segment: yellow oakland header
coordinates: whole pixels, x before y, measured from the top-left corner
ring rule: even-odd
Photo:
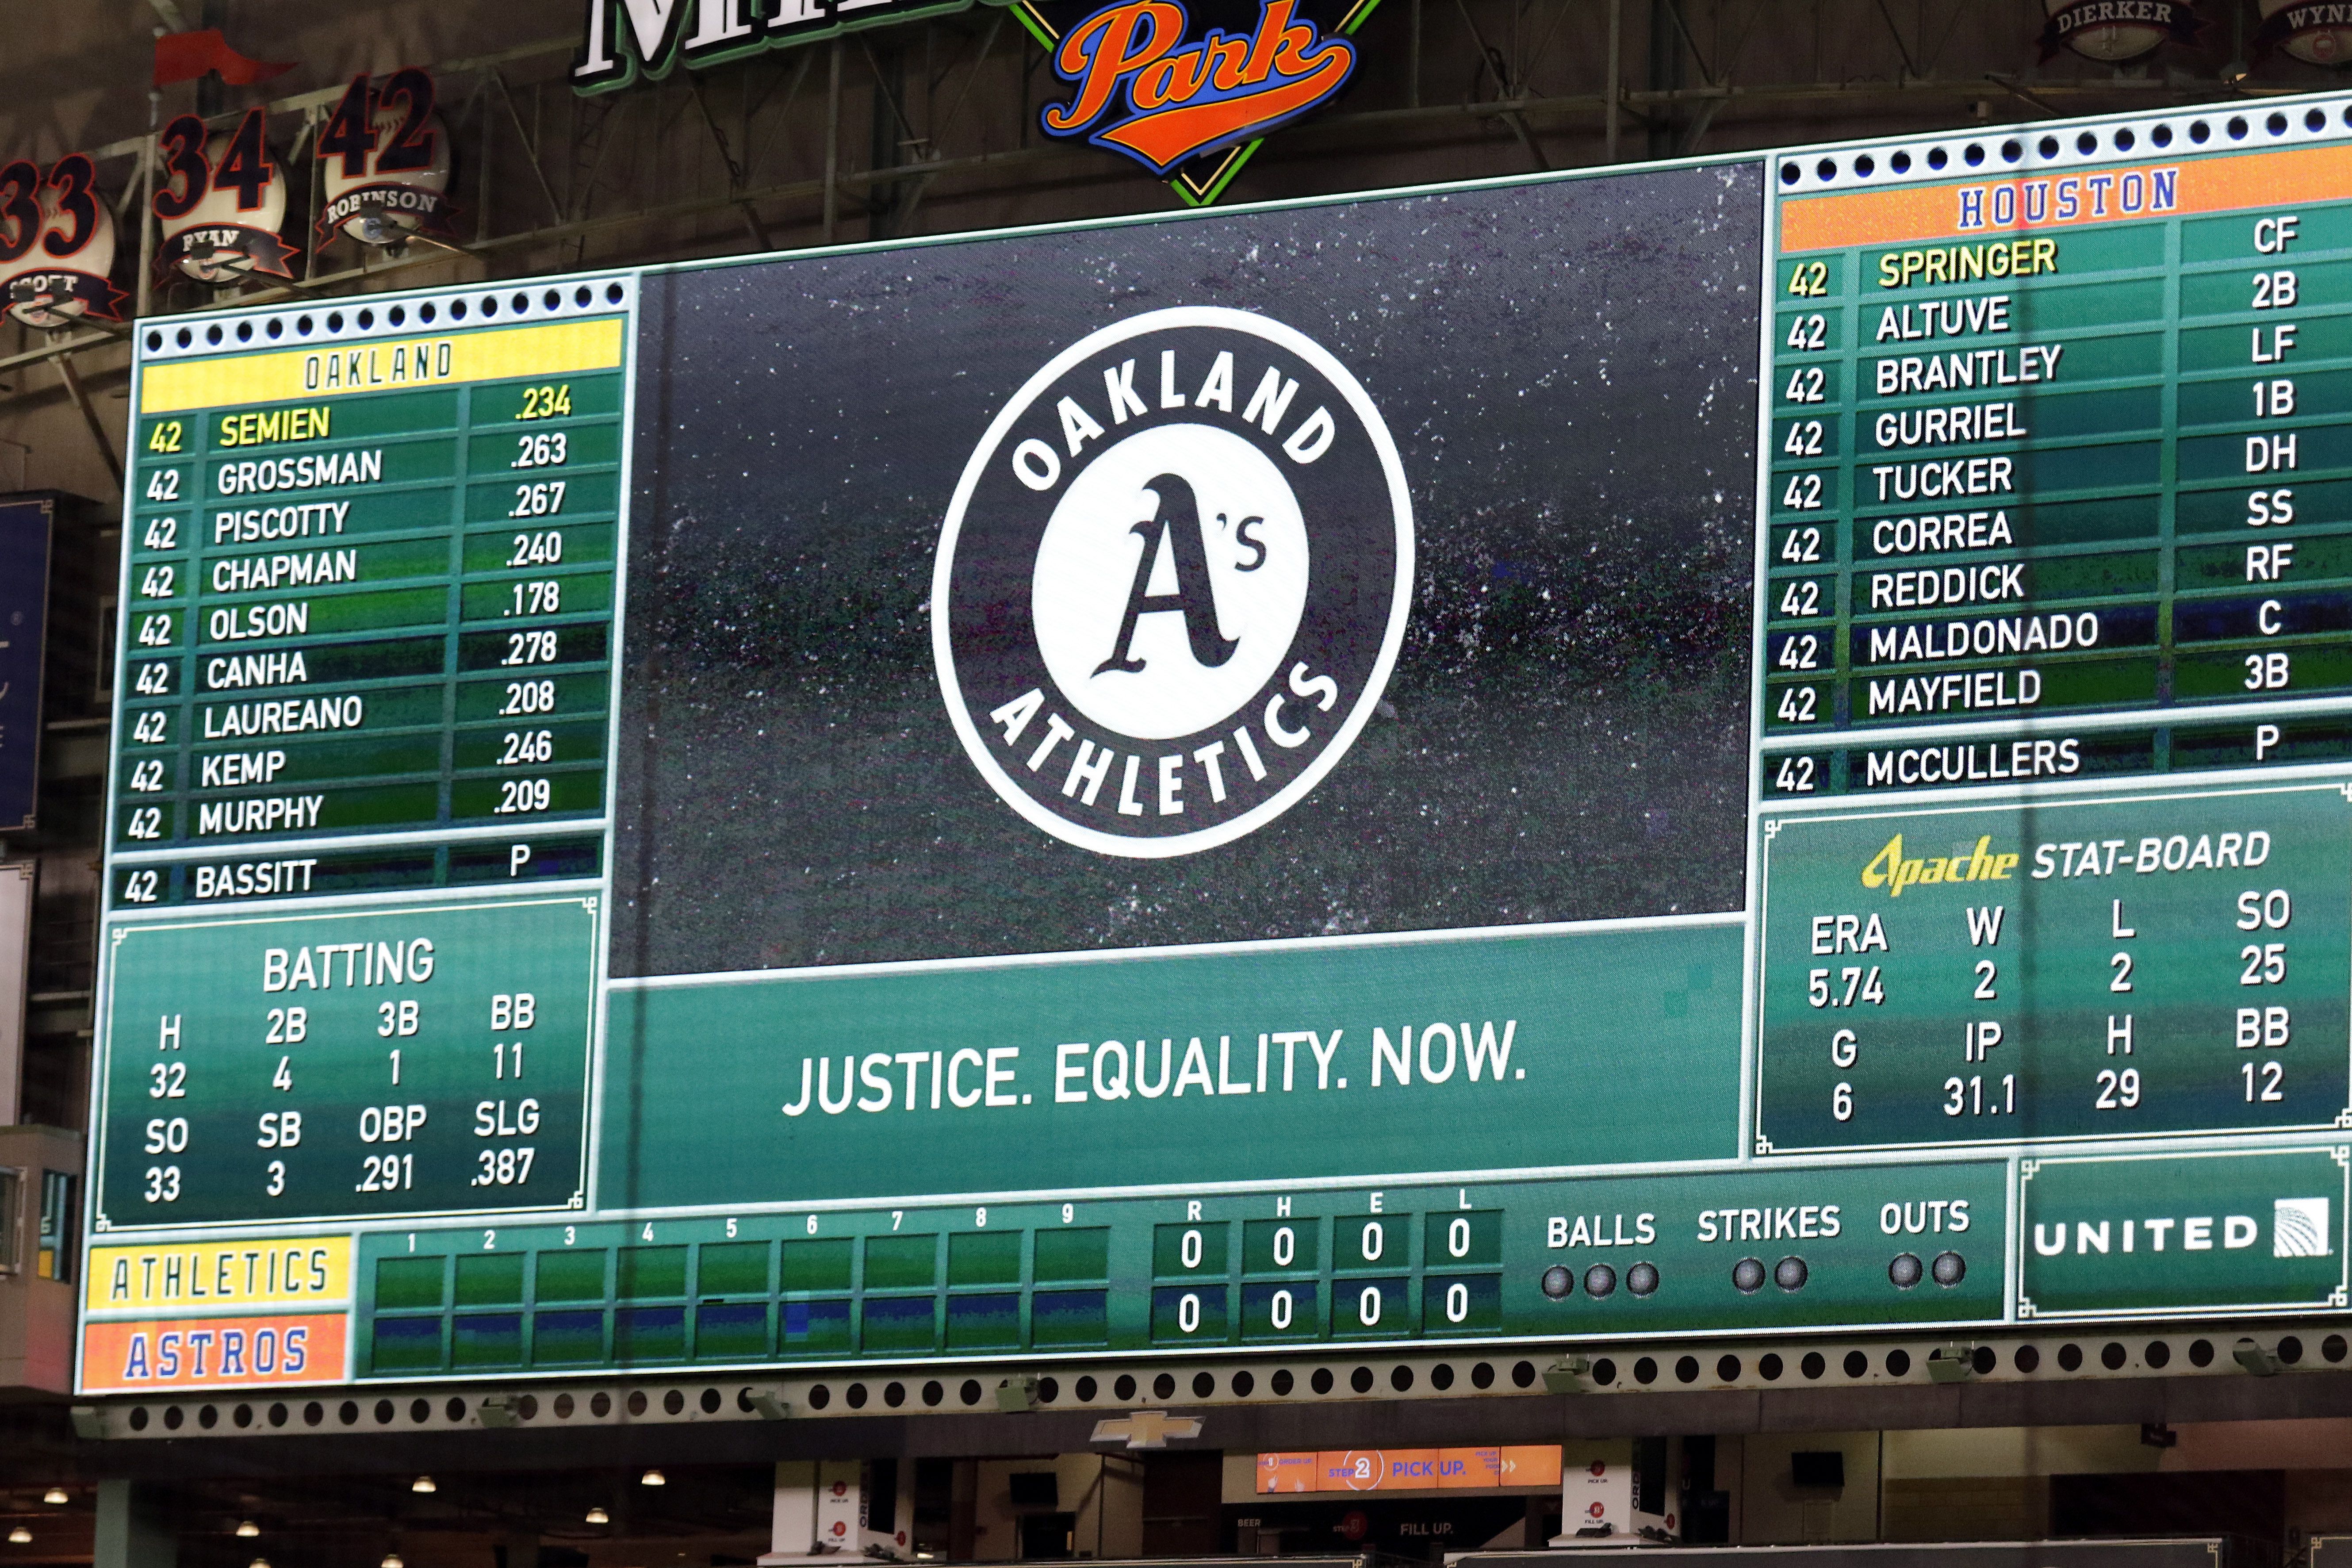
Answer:
[[[339,1236],[256,1240],[94,1247],[86,1275],[86,1310],[92,1312],[244,1307],[286,1304],[321,1305],[347,1302],[351,1294],[351,1237]]]
[[[141,376],[141,413],[146,415],[282,400],[565,374],[616,368],[623,363],[624,322],[616,317],[457,333],[419,334],[352,343],[149,364]]]

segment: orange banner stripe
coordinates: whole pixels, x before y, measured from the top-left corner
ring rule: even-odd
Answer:
[[[341,1382],[347,1374],[348,1315],[333,1313],[92,1322],[84,1325],[82,1381],[85,1393],[162,1392],[208,1388]]]
[[[2248,210],[2310,201],[2352,198],[2352,144],[2332,144],[2213,157],[2177,163],[2159,162],[1808,197],[1784,202],[1780,210],[1780,247],[1783,255],[1824,249],[2043,232],[2196,214]],[[1990,221],[1995,188],[2052,182],[2052,211],[2055,210],[2055,182],[2098,176],[2147,175],[2155,169],[2178,170],[2177,204],[2164,211],[2116,212],[2113,185],[2108,187],[2108,212],[2095,217],[2089,191],[2079,194],[2082,216],[2069,220],[2025,221],[2021,190],[2016,221],[2001,226]],[[1961,228],[1961,191],[1982,191],[1986,221],[1979,226]]]
[[[1256,1489],[1259,1494],[1367,1491],[1373,1490],[1488,1489],[1559,1487],[1561,1478],[1561,1449],[1553,1445],[1542,1446],[1262,1453],[1258,1455]]]

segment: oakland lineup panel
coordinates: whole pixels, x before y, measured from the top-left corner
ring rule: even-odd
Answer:
[[[222,313],[142,331],[136,370],[79,1385],[88,1394],[633,1371],[1864,1329],[2341,1310],[2352,1111],[2352,208],[2347,105],[2315,99],[2242,115],[2173,115],[1113,225]]]

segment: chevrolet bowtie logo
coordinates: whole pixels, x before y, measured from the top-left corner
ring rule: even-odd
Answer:
[[[1090,1440],[1099,1442],[1123,1439],[1129,1449],[1163,1449],[1171,1437],[1190,1439],[1199,1436],[1203,1425],[1200,1417],[1171,1415],[1161,1410],[1138,1410],[1124,1417],[1107,1418],[1097,1422]]]

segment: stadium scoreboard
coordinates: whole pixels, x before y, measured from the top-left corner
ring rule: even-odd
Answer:
[[[2352,108],[2328,98],[959,240],[888,247],[222,312],[142,329],[134,377],[79,1388],[88,1395],[454,1377],[1813,1331],[2343,1310],[2352,1136]],[[1465,343],[1446,313],[1493,308],[1525,321],[1510,350]],[[1106,302],[1105,264],[1150,304]]]

